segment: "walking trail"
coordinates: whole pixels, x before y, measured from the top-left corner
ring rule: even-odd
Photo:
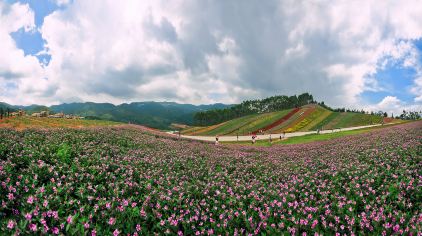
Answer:
[[[252,139],[252,135],[243,135],[241,136],[227,136],[219,136],[219,140],[220,142],[235,141],[251,141]],[[361,126],[345,128],[330,130],[324,130],[320,131],[320,134],[324,134],[329,133],[346,131],[351,130],[361,129],[365,128],[381,126],[383,124],[377,124],[373,125]],[[197,136],[181,135],[182,138],[192,139],[194,140],[211,141],[215,141],[215,136]],[[304,132],[298,132],[286,133],[284,134],[284,138],[294,137],[298,136],[302,136],[310,134],[315,134],[318,132],[316,131],[308,131]],[[283,138],[283,134],[278,133],[276,134],[267,134],[257,135],[257,140],[267,140],[271,137],[273,140],[278,139],[280,138],[280,134]],[[167,132],[176,136],[179,134],[176,132]],[[391,125],[392,123],[388,124]]]

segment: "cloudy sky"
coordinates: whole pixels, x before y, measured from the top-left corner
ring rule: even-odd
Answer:
[[[401,108],[422,110],[422,0],[388,1],[312,1],[284,0],[248,1],[142,0],[0,0],[0,101],[15,104],[51,104],[86,101],[119,103],[150,100],[202,104],[219,102],[234,103],[247,99],[262,98],[275,95],[291,95],[309,91],[317,99],[335,107],[341,106],[398,112]]]

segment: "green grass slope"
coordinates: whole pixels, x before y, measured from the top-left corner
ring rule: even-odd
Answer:
[[[248,125],[242,126],[239,130],[239,134],[248,134],[255,131],[263,128],[275,122],[283,117],[289,113],[292,109],[287,109],[289,110],[284,110],[276,112],[267,113],[263,114],[254,121],[247,124]],[[235,135],[237,131],[235,131],[231,133],[231,134]]]
[[[332,112],[318,105],[313,104],[301,107],[299,111],[282,123],[264,133],[273,133],[306,131],[310,131],[320,129],[332,129],[362,126],[382,123],[383,118],[379,116],[359,113],[345,112]],[[255,131],[263,128],[279,120],[288,114],[292,109],[282,111],[260,114],[249,115],[231,120],[217,125],[205,127],[191,127],[181,132],[188,135],[201,135],[205,136],[226,135],[247,135]]]
[[[357,113],[346,113],[346,115],[337,123],[335,128],[353,127],[357,126],[361,126],[381,123],[383,118],[379,116],[365,114]]]
[[[248,133],[266,126],[274,122],[282,117],[287,114],[290,110],[284,110],[276,112],[267,113],[250,115],[238,118],[228,121],[221,125],[213,129],[207,129],[203,132],[197,132],[196,135],[204,135],[208,136],[219,135],[235,135],[238,133],[239,135],[248,134]]]

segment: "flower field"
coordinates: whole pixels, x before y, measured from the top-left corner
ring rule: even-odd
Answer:
[[[26,234],[101,235],[148,235],[152,234],[205,235],[312,235],[316,233],[327,235],[389,235],[394,234],[419,235],[422,230],[422,122],[414,122],[362,134],[327,141],[293,145],[281,145],[268,148],[259,148],[236,146],[216,146],[209,143],[181,140],[140,129],[126,127],[110,127],[83,129],[26,130],[22,132],[0,128],[0,235]]]

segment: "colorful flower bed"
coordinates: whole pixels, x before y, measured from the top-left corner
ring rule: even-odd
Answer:
[[[298,145],[274,146],[270,148],[260,148],[217,146],[207,143],[173,139],[130,128],[104,128],[81,130],[28,130],[20,132],[0,129],[0,235],[18,234],[112,235],[148,235],[152,234],[213,235],[265,234],[270,235],[290,234],[295,235],[315,234],[382,235],[400,234],[417,235],[422,229],[422,172],[422,122],[415,122],[377,131],[328,141]]]

